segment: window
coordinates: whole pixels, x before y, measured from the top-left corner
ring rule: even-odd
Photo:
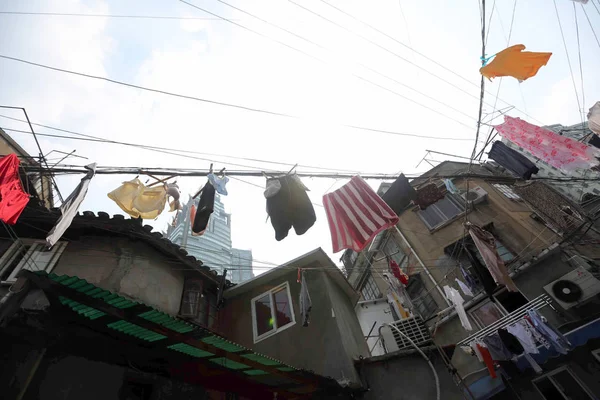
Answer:
[[[406,256],[394,238],[390,235],[383,248],[384,254],[392,259],[403,269],[403,263],[407,263]]]
[[[183,317],[197,317],[200,309],[203,296],[202,290],[203,284],[202,280],[186,279],[185,281],[183,294],[182,297],[179,315]]]
[[[421,274],[411,275],[406,289],[413,305],[422,318],[426,319],[432,315],[437,311],[438,307],[430,292],[425,287],[422,280]]]
[[[504,244],[497,239],[495,239],[495,243],[497,251],[502,260],[506,263],[510,262],[514,259],[514,255],[504,246]],[[473,252],[482,265],[485,265],[485,263],[479,252],[473,244],[474,251]],[[468,245],[472,243],[469,237],[469,241]]]
[[[521,197],[517,195],[510,186],[502,184],[493,184],[494,187],[499,191],[506,197],[509,199],[516,201],[521,201]]]
[[[506,290],[494,295],[496,302],[485,301],[472,308],[468,311],[469,314],[479,327],[482,329],[497,321],[510,313],[527,304],[527,299],[519,292],[510,292]]]
[[[14,283],[19,272],[23,269],[33,271],[44,271],[48,273],[52,271],[59,259],[67,244],[66,242],[59,242],[54,245],[52,249],[48,250],[45,241],[40,241],[25,239],[15,241],[5,252],[0,259],[0,282],[5,283]]]
[[[275,288],[252,299],[252,310],[254,338],[255,343],[268,337],[295,324],[295,319],[289,286],[287,282]]]
[[[362,286],[361,291],[364,300],[373,300],[378,299],[383,297],[383,296],[376,283],[370,271],[366,272],[366,278]]]
[[[532,383],[544,399],[551,400],[590,400],[594,399],[591,392],[568,367],[562,367],[532,381]]]
[[[430,230],[437,228],[461,214],[465,212],[465,208],[463,200],[459,196],[447,193],[444,199],[442,199],[431,205],[424,210],[417,211],[419,216],[428,228]]]

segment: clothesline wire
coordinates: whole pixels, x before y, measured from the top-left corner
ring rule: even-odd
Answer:
[[[581,52],[580,39],[578,21],[577,14],[577,10],[575,2],[572,2],[574,12],[574,16],[576,31],[577,44],[580,75],[581,81],[582,103],[583,108],[580,108],[580,112],[582,120],[582,126],[584,126],[585,117],[585,113],[584,109],[585,105],[585,95],[584,78],[582,66]]]
[[[496,9],[496,0],[494,0],[488,22],[487,31],[486,35],[485,36],[485,44],[487,47],[487,42],[489,38],[490,31],[492,19],[494,14],[494,12]]]
[[[395,42],[417,54],[441,68],[447,71],[468,83],[479,88],[479,86],[461,75],[435,60],[416,50],[411,46],[410,46],[370,24],[354,16],[349,13],[325,0],[319,0],[322,2],[332,8],[352,19],[364,25]],[[429,71],[421,66],[415,65],[420,68],[425,72],[447,83],[460,91],[465,93],[474,98],[478,99],[478,97],[472,94]],[[527,113],[515,107],[516,110],[543,125],[545,124]],[[507,105],[512,105],[512,104],[502,99],[499,99]],[[492,104],[484,103],[490,106]],[[406,60],[405,61],[410,63],[410,61]],[[488,92],[490,94],[494,94],[489,92]],[[380,45],[374,44],[378,46]]]
[[[553,0],[555,10],[557,18],[564,47],[568,64],[572,82],[574,91],[575,92],[578,108],[578,113],[581,117],[581,111],[582,109],[580,101],[578,92],[576,86],[574,75],[571,64],[570,57],[568,51],[560,18],[557,5],[555,0]],[[583,124],[583,119],[582,122]]]
[[[593,25],[591,21],[583,4],[580,4],[580,5],[589,24],[593,34],[600,49],[600,41],[593,27]],[[592,4],[594,4],[593,1]]]
[[[351,62],[380,76],[417,93],[431,100],[467,117],[472,120],[475,120],[472,116],[452,106],[422,92],[379,71],[359,62],[355,62],[346,58],[345,62]],[[255,15],[236,6],[230,4],[222,0],[215,0],[221,3],[250,16],[268,25],[287,33],[327,52],[337,54],[333,50],[293,32],[289,30]],[[353,76],[368,83],[394,94],[429,110],[435,112],[439,113],[439,111],[433,109],[390,89],[373,82],[353,73],[349,73]],[[313,57],[317,59],[321,62],[330,65],[327,61]],[[467,127],[471,129],[471,126],[458,122]],[[457,122],[454,118],[449,118]],[[440,113],[442,115],[447,116]]]
[[[599,17],[600,15],[600,8],[597,7],[594,1],[595,0],[591,0],[591,2],[594,7],[598,13]],[[598,2],[599,4],[600,6],[600,1]]]
[[[97,14],[77,13],[40,12],[30,12],[8,11],[0,11],[0,14],[9,15],[20,15],[25,16],[29,15],[40,16],[56,16],[79,17],[94,17],[111,18],[134,19],[178,20],[203,20],[222,21],[222,18],[198,17],[165,16],[134,15]],[[238,20],[232,19],[236,21]]]

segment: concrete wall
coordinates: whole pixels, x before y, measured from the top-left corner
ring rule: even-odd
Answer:
[[[305,276],[312,302],[309,327],[302,327],[298,301],[300,285],[297,281],[297,270],[291,269],[283,275],[270,280],[265,277],[258,285],[227,300],[225,306],[221,309],[219,319],[220,329],[230,340],[299,368],[309,369],[323,376],[330,376],[336,379],[348,379],[356,384],[359,380],[351,358],[368,354],[361,329],[351,304],[324,270],[307,270]],[[253,338],[251,299],[285,282],[289,283],[296,324],[255,344]]]
[[[55,273],[76,276],[107,290],[116,292],[154,307],[172,315],[178,315],[184,283],[184,275],[181,268],[175,268],[166,257],[143,242],[120,237],[104,237],[88,236],[69,243],[53,271]]]
[[[436,400],[435,380],[431,368],[421,355],[413,352],[413,354],[393,357],[376,357],[382,361],[366,361],[359,368],[364,381],[370,389],[363,395],[363,400],[386,400],[390,399],[405,400]],[[441,399],[446,400],[463,399],[461,392],[457,387],[438,353],[431,352],[428,356],[432,362],[439,378],[440,384]]]

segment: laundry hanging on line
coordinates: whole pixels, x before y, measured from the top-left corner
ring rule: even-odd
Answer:
[[[455,278],[455,280],[460,288],[466,296],[474,297],[474,295],[470,288],[463,282],[457,278]]]
[[[458,188],[455,186],[451,179],[444,179],[443,181],[446,187],[447,191],[453,194],[458,194],[459,192]]]
[[[225,196],[228,195],[228,194],[226,187],[227,182],[228,184],[229,178],[223,174],[222,176],[218,176],[212,173],[211,173],[207,175],[208,179],[218,193]]]
[[[309,324],[309,314],[312,308],[312,303],[308,289],[308,287],[305,276],[305,272],[303,269],[300,273],[300,281],[301,285],[299,297],[299,302],[301,314],[302,326],[307,327]]]
[[[88,172],[81,180],[79,184],[63,203],[60,208],[61,215],[56,223],[45,239],[48,247],[52,247],[62,236],[71,224],[78,211],[79,207],[85,198],[92,178],[94,177],[96,168],[96,162],[85,166]]]
[[[169,202],[170,210],[171,212],[181,210],[182,208],[180,201],[180,191],[178,185],[175,183],[169,183],[164,185],[167,196],[171,197],[173,201]]]
[[[526,47],[521,44],[516,44],[496,54],[492,61],[480,69],[480,73],[491,81],[492,78],[499,77],[510,76],[523,81],[536,75],[541,67],[547,64],[552,54],[548,52],[533,52],[523,51]]]
[[[600,136],[600,101],[594,104],[589,110],[587,115],[588,121],[588,128],[597,135]]]
[[[378,233],[397,224],[399,220],[398,216],[392,210],[360,176],[353,176],[349,182],[337,190],[323,196],[323,203],[331,234],[334,253],[346,249],[351,249],[357,252],[362,251]]]
[[[192,234],[196,236],[203,235],[208,225],[211,216],[214,211],[215,195],[215,189],[211,183],[208,180],[201,191],[200,197],[197,208],[193,207],[190,209],[194,211],[194,218],[190,218]]]
[[[416,199],[412,201],[417,205],[418,205],[421,210],[425,210],[429,206],[444,198],[445,197],[444,193],[439,189],[435,183],[430,183],[418,189],[416,193]]]
[[[398,281],[404,285],[408,285],[409,278],[400,268],[396,261],[392,259],[390,259],[389,263],[389,267],[392,272],[392,273],[396,278]]]
[[[288,234],[290,229],[293,227],[297,235],[302,235],[308,231],[314,224],[316,220],[316,215],[313,206],[307,193],[308,189],[302,182],[297,175],[295,173],[267,179],[265,192],[267,213],[271,220],[271,223],[275,231],[275,237],[277,241],[283,240]]]
[[[497,329],[497,333],[507,350],[515,356],[523,355],[523,356],[529,363],[536,373],[541,373],[542,370],[538,363],[534,360],[524,348],[519,339],[504,328]]]
[[[109,193],[108,197],[114,201],[126,213],[135,218],[150,219],[154,219],[160,215],[165,208],[167,197],[167,193],[163,184],[155,187],[147,187],[137,178],[130,181],[123,182],[121,186]]]
[[[486,231],[475,225],[469,223],[465,224],[474,243],[491,275],[496,283],[505,285],[508,290],[516,293],[518,290],[512,279],[510,277],[504,262],[498,253],[494,237],[491,233]]]
[[[410,202],[416,198],[416,192],[404,174],[401,174],[392,184],[388,189],[381,197],[397,215],[401,214],[406,206],[410,204]]]
[[[539,171],[538,167],[526,157],[517,151],[510,148],[500,141],[495,141],[492,146],[488,154],[488,157],[496,162],[501,166],[509,170],[525,180],[529,180],[533,174],[537,174]]]
[[[470,331],[472,330],[472,326],[465,311],[464,306],[464,300],[458,291],[452,287],[445,285],[443,289],[446,296],[453,304],[462,326],[467,330]]]
[[[0,159],[0,220],[10,225],[14,225],[25,208],[29,201],[30,196],[23,190],[23,186],[19,176],[19,168],[20,162],[18,158],[15,154],[10,154]]]
[[[510,117],[505,115],[505,122],[495,127],[502,137],[507,139],[526,150],[534,156],[563,171],[569,173],[577,169],[588,169],[597,166],[600,162],[596,157],[600,157],[600,149],[590,146],[568,137],[559,135],[547,129],[539,127],[517,118]]]

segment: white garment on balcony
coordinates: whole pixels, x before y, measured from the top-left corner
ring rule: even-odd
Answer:
[[[514,324],[506,327],[507,331],[516,337],[519,341],[523,347],[526,352],[531,354],[535,354],[539,353],[535,340],[530,332],[523,324],[527,324],[527,321],[521,320]]]
[[[455,289],[446,285],[444,288],[445,293],[448,299],[453,303],[462,325],[465,329],[471,331],[472,327],[464,308],[463,303],[464,305],[464,300],[458,291]]]

